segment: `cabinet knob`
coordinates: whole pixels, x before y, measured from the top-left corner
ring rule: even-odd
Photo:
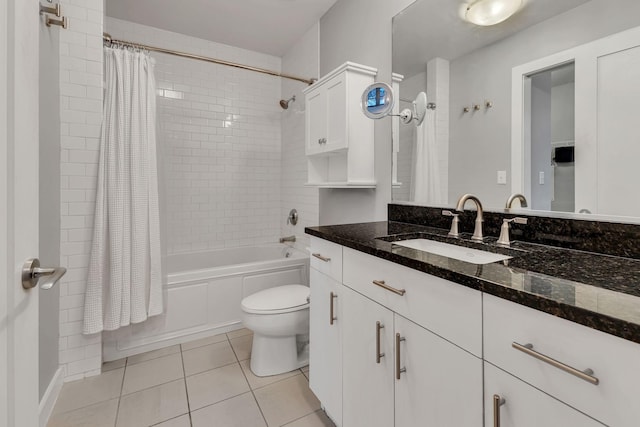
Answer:
[[[318,144],[326,144],[327,141],[326,138],[322,138],[318,139]]]

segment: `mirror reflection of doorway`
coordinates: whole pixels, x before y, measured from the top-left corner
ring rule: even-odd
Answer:
[[[525,149],[528,159],[525,163],[529,170],[526,174],[526,185],[529,189],[531,208],[537,210],[575,212],[575,163],[574,159],[575,141],[575,62],[558,66],[526,76],[524,84],[525,91],[524,95]]]

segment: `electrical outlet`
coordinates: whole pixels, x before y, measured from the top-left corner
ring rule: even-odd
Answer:
[[[540,171],[539,174],[539,183],[540,185],[544,185],[545,183],[545,173],[542,171]]]
[[[504,185],[506,185],[507,181],[507,176],[506,171],[497,171],[497,184]]]

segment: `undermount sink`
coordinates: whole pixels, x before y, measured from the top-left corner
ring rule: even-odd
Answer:
[[[466,262],[481,265],[509,259],[513,257],[499,254],[450,244],[426,239],[408,239],[410,240],[394,241],[393,244],[406,247],[425,252],[447,257]]]

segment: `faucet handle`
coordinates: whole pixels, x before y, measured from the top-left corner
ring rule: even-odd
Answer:
[[[503,223],[501,229],[500,235],[496,243],[501,246],[509,247],[510,245],[509,227],[511,222],[519,224],[527,224],[529,219],[520,217],[516,217],[509,219],[503,219]]]
[[[443,210],[442,215],[446,216],[450,216],[453,218],[450,230],[448,234],[451,237],[459,237],[459,232],[458,228],[459,220],[459,214],[455,213],[450,212],[452,211],[447,210]]]

